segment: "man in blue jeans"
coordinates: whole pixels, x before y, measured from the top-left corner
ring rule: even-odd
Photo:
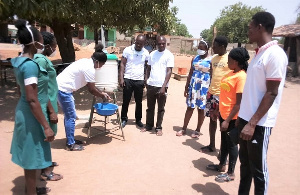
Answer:
[[[58,90],[59,88],[58,96],[58,100],[61,107],[65,115],[64,120],[65,129],[67,141],[67,145],[66,149],[69,151],[80,151],[84,149],[84,147],[80,145],[82,142],[74,139],[75,122],[77,117],[76,113],[75,106],[74,98],[72,93],[85,86],[87,86],[89,92],[95,96],[101,97],[104,101],[110,98],[107,93],[102,92],[97,88],[95,86],[95,69],[100,68],[104,65],[107,59],[106,53],[102,52],[103,46],[102,44],[98,44],[95,49],[96,50],[93,54],[89,59],[85,58],[77,61],[68,66],[64,71],[57,76]]]

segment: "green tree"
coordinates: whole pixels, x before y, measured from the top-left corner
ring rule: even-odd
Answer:
[[[15,14],[22,18],[32,21],[36,21],[49,26],[52,28],[57,39],[58,44],[63,62],[71,62],[75,60],[75,54],[72,39],[72,32],[73,28],[70,24],[76,24],[87,25],[93,29],[97,29],[102,25],[108,28],[112,27],[116,27],[122,32],[133,29],[136,24],[141,28],[146,26],[150,26],[158,32],[162,34],[166,34],[171,31],[172,17],[171,11],[168,9],[170,0],[145,0],[141,1],[137,0],[95,0],[91,1],[83,0],[20,0],[0,0],[0,13],[5,12],[5,17],[1,17],[0,19],[6,18]]]
[[[261,6],[252,8],[252,7],[245,5],[240,2],[230,6],[226,6],[225,8],[221,10],[220,15],[216,20],[212,26],[210,28],[208,33],[208,28],[201,32],[206,36],[207,36],[209,40],[207,41],[211,42],[213,37],[213,27],[215,26],[217,30],[217,35],[222,35],[227,37],[229,42],[247,43],[248,41],[248,37],[247,35],[249,22],[251,21],[252,16],[256,13],[260,11],[265,11]]]
[[[211,33],[210,29],[207,29],[203,30],[200,34],[203,39],[208,42],[211,43],[213,36],[212,31]]]

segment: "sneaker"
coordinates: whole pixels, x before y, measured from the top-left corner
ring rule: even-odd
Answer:
[[[81,145],[85,143],[83,141],[74,139],[75,143],[76,144]],[[67,139],[66,141],[66,145],[69,145],[67,143]]]
[[[121,124],[122,126],[123,129],[126,125],[127,123],[127,121],[123,120]]]
[[[80,151],[84,150],[84,147],[80,145],[76,144],[71,144],[73,145],[67,145],[66,148],[67,151]]]
[[[142,122],[140,120],[136,122],[136,124],[137,126],[142,128],[144,126]]]

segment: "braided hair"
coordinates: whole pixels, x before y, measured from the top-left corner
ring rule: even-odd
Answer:
[[[44,45],[51,45],[53,41],[55,38],[55,37],[52,33],[48,32],[41,32],[44,42]]]
[[[236,48],[235,48],[230,51],[229,56],[230,57],[234,60],[236,60],[241,69],[243,69],[246,73],[248,66],[248,61],[250,58],[248,51],[244,48],[240,47]]]
[[[15,25],[18,30],[17,33],[17,37],[20,43],[25,45],[28,44],[32,43],[35,41],[39,41],[40,34],[38,30],[36,28],[29,25],[28,21],[21,19],[20,19],[15,22]]]

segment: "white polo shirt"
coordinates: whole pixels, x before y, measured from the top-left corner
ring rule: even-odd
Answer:
[[[157,87],[162,87],[163,84],[165,80],[167,71],[167,67],[174,67],[174,56],[169,50],[165,49],[164,51],[160,52],[157,50],[151,52],[150,57],[148,63],[151,67],[150,77],[148,78],[147,83],[149,85]]]
[[[266,80],[276,80],[281,81],[278,90],[278,94],[275,100],[270,108],[266,114],[260,120],[257,125],[267,127],[274,127],[276,120],[283,91],[286,74],[286,71],[288,63],[287,56],[283,49],[277,45],[277,41],[272,41],[259,48],[259,49],[255,57],[254,57],[249,65],[247,72],[247,77],[243,92],[241,104],[239,113],[239,117],[247,121],[250,120],[257,110],[267,90],[266,85]]]
[[[125,69],[124,78],[135,80],[144,80],[144,75],[145,61],[148,61],[149,57],[149,52],[144,48],[143,47],[141,51],[136,51],[135,48],[135,44],[132,44],[134,45],[125,48],[123,52],[122,56],[127,59],[127,64],[126,62]]]
[[[58,89],[63,92],[70,93],[79,89],[83,87],[89,82],[95,82],[95,70],[93,61],[91,58],[87,59],[88,58],[84,58],[74,62],[67,67],[58,75],[56,79],[57,79]]]

